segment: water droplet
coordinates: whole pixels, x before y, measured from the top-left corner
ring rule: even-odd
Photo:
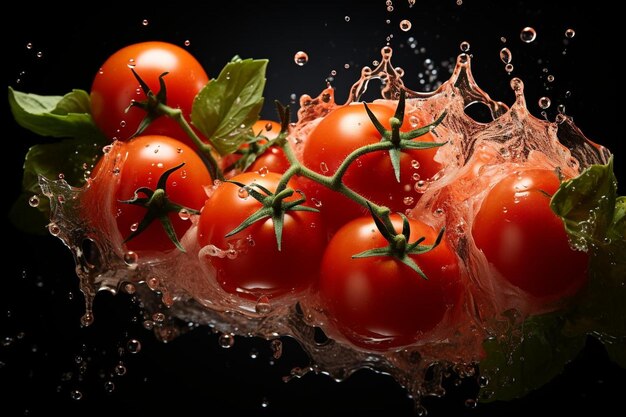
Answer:
[[[538,104],[540,108],[545,110],[551,106],[551,99],[548,97],[544,97],[546,96],[542,97],[538,100]]]
[[[428,183],[424,180],[419,180],[415,183],[414,188],[414,190],[419,193],[424,193],[428,188]]]
[[[39,205],[40,201],[39,197],[36,195],[34,195],[30,197],[29,201],[29,205],[32,207],[36,207]]]
[[[462,41],[460,44],[460,50],[463,52],[468,52],[470,49],[470,43],[466,41]]]
[[[271,310],[271,306],[269,298],[266,296],[261,296],[257,301],[256,305],[255,306],[255,311],[259,314],[264,315],[268,314]]]
[[[130,231],[133,232],[137,231],[138,229],[139,224],[138,223],[134,223],[130,225]]]
[[[511,64],[506,64],[505,69],[505,71],[508,73],[506,74],[511,74],[514,69],[514,66]]]
[[[350,68],[350,64],[349,63],[345,63],[347,64],[344,64],[344,69],[349,69]]]
[[[413,205],[415,201],[413,197],[411,196],[407,196],[403,198],[403,203],[408,206],[409,206]]]
[[[263,398],[261,403],[261,407],[263,408],[267,408],[269,406],[269,402],[267,398]]]
[[[400,22],[400,29],[405,32],[409,31],[411,29],[412,25],[412,24],[409,20],[405,19]]]
[[[251,348],[249,355],[251,359],[256,359],[258,357],[259,351],[255,348]]]
[[[160,323],[164,321],[165,319],[165,314],[161,312],[157,312],[152,315],[152,320],[158,323]]]
[[[143,19],[142,21],[142,25],[145,26],[147,26],[149,23],[148,19]]]
[[[456,0],[456,5],[459,6],[463,5],[463,0]]]
[[[104,154],[108,154],[112,149],[112,145],[107,145],[102,148],[102,151]]]
[[[43,53],[42,51],[38,51],[36,54],[37,59],[38,58],[42,58],[43,57]]]
[[[105,392],[110,393],[112,393],[115,389],[115,384],[111,381],[106,381],[104,384],[104,388]]]
[[[466,408],[473,409],[477,407],[477,401],[474,399],[470,399],[472,398],[465,400],[464,404]]]
[[[234,344],[235,340],[234,339],[234,335],[233,335],[229,333],[224,333],[219,336],[218,342],[220,346],[221,347],[225,349],[231,348]]]
[[[547,77],[547,81],[549,82],[553,82],[555,79],[556,78],[552,75],[548,75]]]
[[[191,43],[190,40],[185,40],[184,42],[184,46],[188,47],[188,45],[189,47]]]
[[[128,352],[132,354],[135,354],[140,352],[142,347],[140,341],[139,341],[135,339],[130,339],[127,343],[126,347]]]
[[[347,16],[347,14],[344,18],[345,21],[348,22],[350,21],[350,16]]]
[[[126,293],[129,294],[134,294],[136,290],[136,288],[134,284],[130,283],[126,283],[123,288]]]
[[[87,312],[81,317],[80,321],[82,326],[87,327],[89,327],[92,323],[93,325],[94,318],[92,313],[91,312]]]
[[[58,236],[60,234],[61,230],[59,226],[55,223],[50,223],[48,226],[49,233],[54,236]]]
[[[180,219],[185,221],[190,219],[191,216],[188,210],[183,208],[178,213]]]
[[[565,37],[569,39],[573,38],[575,35],[575,30],[571,28],[567,28],[565,32]]]
[[[510,63],[512,59],[512,55],[510,50],[507,48],[502,48],[500,52],[500,57],[501,61],[505,64],[509,64]]]
[[[298,51],[294,56],[294,62],[299,66],[303,66],[308,62],[309,58],[308,54],[306,52],[302,51]]]
[[[135,68],[136,64],[134,59],[132,58],[131,57],[128,61],[127,66],[130,68]]]
[[[263,167],[259,168],[258,173],[261,177],[265,177],[269,172],[269,170],[267,166],[261,166]]]
[[[78,401],[82,399],[83,397],[83,395],[81,391],[77,390],[74,390],[70,392],[70,396],[72,400]]]
[[[239,198],[243,199],[247,199],[249,195],[249,191],[248,191],[247,187],[240,187],[237,193]]]
[[[533,42],[536,38],[537,34],[534,28],[530,27],[524,27],[520,33],[520,38],[523,42],[528,43],[529,43]]]
[[[26,48],[29,50],[32,49],[33,45],[31,42],[29,42],[26,44]]]
[[[322,161],[321,163],[320,161],[320,172],[325,175],[326,174],[329,172],[329,169],[326,163],[327,162]]]
[[[415,5],[416,1],[417,0],[408,0],[409,7],[413,7]]]
[[[411,163],[412,168],[415,169],[419,169],[420,165],[420,162],[417,160],[412,160]]]
[[[502,43],[506,43],[507,41],[506,37],[501,37],[500,40]]]
[[[119,376],[122,376],[126,374],[127,370],[127,369],[123,362],[119,362],[115,367],[114,369],[114,373]]]
[[[275,359],[279,359],[282,355],[282,341],[279,339],[273,339],[270,343],[270,347],[272,351],[273,357]]]
[[[151,277],[146,282],[149,288],[154,291],[158,289],[160,285],[160,281],[159,278],[155,277]]]
[[[323,205],[322,201],[319,200],[315,198],[311,198],[311,202],[318,208],[322,206]]]
[[[125,253],[123,258],[125,263],[129,266],[133,266],[137,264],[138,258],[138,256],[136,252],[132,251],[129,251]]]

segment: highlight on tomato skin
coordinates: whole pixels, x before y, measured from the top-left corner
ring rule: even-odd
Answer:
[[[281,250],[278,250],[273,219],[264,218],[231,236],[226,236],[251,215],[262,207],[261,203],[254,199],[246,189],[230,182],[223,182],[215,190],[202,209],[198,224],[198,241],[201,248],[210,245],[224,252],[229,251],[234,256],[210,256],[206,257],[215,270],[217,283],[227,292],[249,300],[255,301],[264,296],[270,298],[297,296],[312,285],[318,276],[322,254],[326,243],[325,229],[318,212],[289,210],[285,212],[281,243]],[[247,172],[235,176],[231,180],[248,185],[257,184],[266,188],[271,192],[275,191],[281,176],[275,173],[261,174],[257,172]],[[300,196],[296,193],[284,201],[289,202],[297,200]],[[297,190],[297,183],[290,181],[286,186]]]
[[[484,255],[487,261],[505,281],[525,292],[527,297],[536,298],[540,307],[553,303],[563,301],[577,293],[587,283],[589,257],[587,253],[575,250],[571,247],[562,221],[550,208],[550,198],[559,188],[560,182],[555,171],[546,169],[527,169],[514,172],[497,182],[487,193],[474,220],[472,234],[476,246]]]
[[[355,254],[371,249],[385,247],[388,243],[377,229],[371,217],[361,217],[350,222],[337,231],[330,241],[324,253],[318,287],[320,303],[333,326],[354,345],[365,350],[386,351],[421,342],[429,337],[429,333],[441,323],[447,313],[459,305],[461,294],[460,270],[457,257],[445,239],[431,251],[417,255],[409,255],[428,277],[427,281],[396,258],[386,256],[382,257],[352,258]],[[410,243],[424,236],[424,245],[433,244],[438,231],[418,220],[409,219],[411,229]],[[402,222],[399,216],[393,215],[392,221],[397,232],[402,229]]]
[[[397,181],[388,151],[375,152],[361,156],[349,167],[344,176],[345,185],[377,204],[389,207],[392,212],[403,212],[413,206],[422,195],[414,188],[419,180],[426,181],[435,175],[442,167],[434,158],[438,148],[416,150],[402,150],[400,160],[400,182]],[[362,103],[355,103],[337,108],[324,117],[311,132],[305,143],[302,155],[302,161],[305,166],[323,175],[332,176],[349,153],[362,146],[381,141],[381,136],[371,121]],[[303,179],[301,183],[307,196],[321,202],[320,209],[329,227],[336,229],[350,220],[367,214],[366,209],[342,195],[310,180]],[[394,116],[395,111],[394,107],[379,103],[372,103],[367,105],[385,128],[390,129],[389,119]],[[426,123],[412,124],[406,116],[400,129],[403,133],[428,124]],[[419,141],[434,142],[435,138],[430,132],[414,140]]]
[[[126,142],[116,141],[111,147],[109,152],[100,159],[95,167],[82,201],[83,213],[95,227],[106,231],[108,235],[115,236],[121,242],[137,229],[147,212],[146,208],[122,202],[133,198],[137,189],[146,187],[154,191],[161,175],[166,171],[183,163],[182,167],[171,174],[166,183],[167,198],[172,202],[196,210],[201,209],[207,197],[205,189],[212,182],[206,166],[192,148],[173,138],[157,135],[143,135]],[[125,249],[140,253],[162,253],[177,249],[166,234],[160,221],[155,220],[143,231],[123,245]],[[173,212],[167,215],[179,240],[190,226],[189,215]]]
[[[120,49],[109,57],[95,75],[91,89],[92,114],[96,124],[109,139],[127,140],[136,132],[147,111],[137,107],[129,107],[133,101],[143,102],[147,98],[130,68],[132,68],[150,88],[155,94],[160,90],[159,78],[164,72],[168,73],[164,78],[167,94],[167,105],[174,108],[180,108],[188,121],[191,114],[193,101],[198,92],[208,83],[209,78],[202,66],[189,52],[174,44],[156,41],[133,44]],[[162,116],[153,121],[142,133],[146,135],[155,134],[173,137],[192,146],[191,141],[175,120]]]

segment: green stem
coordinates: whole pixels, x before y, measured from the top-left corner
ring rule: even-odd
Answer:
[[[203,155],[208,166],[207,167],[212,179],[224,180],[223,174],[212,154],[212,147],[201,140],[184,117],[181,109],[175,109],[159,102],[158,108],[158,112],[176,121],[183,130],[193,142]]]

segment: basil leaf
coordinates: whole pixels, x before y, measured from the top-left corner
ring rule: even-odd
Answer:
[[[227,64],[216,79],[211,80],[198,94],[194,100],[191,117],[192,123],[209,139],[216,150],[222,155],[234,152],[247,138],[250,127],[258,119],[260,111],[263,105],[263,91],[265,84],[265,74],[268,61],[248,59],[244,60],[236,60]]]
[[[10,107],[17,124],[39,135],[57,137],[90,137],[100,140],[104,136],[94,123],[91,114],[90,99],[89,94],[82,90],[75,90],[63,96],[45,96],[20,92],[9,87],[8,94]]]

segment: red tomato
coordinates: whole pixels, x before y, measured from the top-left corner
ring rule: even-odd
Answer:
[[[144,101],[146,97],[130,69],[131,66],[156,95],[159,90],[159,76],[165,72],[169,72],[164,78],[167,91],[167,104],[172,107],[181,109],[185,117],[189,120],[193,101],[198,92],[208,83],[208,76],[198,61],[187,51],[175,45],[163,42],[145,42],[131,45],[121,49],[109,57],[94,78],[91,90],[92,113],[95,122],[108,138],[126,140],[134,134],[146,114],[143,109],[132,107],[126,111],[132,101]],[[170,136],[191,145],[191,141],[175,121],[164,116],[154,121],[142,134],[155,134]]]
[[[427,276],[427,281],[395,257],[383,257],[351,258],[356,254],[373,248],[386,247],[388,243],[377,229],[372,218],[363,217],[350,222],[336,232],[328,245],[323,257],[319,287],[319,298],[331,321],[342,334],[354,344],[364,349],[382,351],[411,344],[419,340],[424,333],[430,331],[441,322],[447,310],[458,301],[460,293],[459,278],[459,269],[456,256],[444,240],[432,251],[419,255],[410,255]],[[418,220],[409,220],[411,229],[410,243],[425,235],[424,244],[433,244],[438,232]],[[392,220],[396,231],[402,230],[402,222],[399,217],[394,215]]]
[[[248,171],[258,171],[264,168],[271,172],[280,173],[284,173],[290,166],[290,164],[282,149],[277,146],[272,146],[266,150],[266,152],[259,156],[247,170]],[[260,134],[271,140],[277,137],[280,132],[281,127],[279,123],[273,121],[263,120],[259,120],[253,125],[252,129],[255,134]]]
[[[217,282],[226,291],[247,299],[256,300],[261,296],[274,297],[297,293],[309,287],[318,276],[320,261],[325,244],[325,236],[319,213],[302,211],[286,211],[282,235],[282,250],[278,252],[273,221],[269,218],[260,220],[231,237],[224,237],[263,205],[251,196],[242,195],[242,191],[239,186],[226,182],[221,184],[207,201],[201,214],[198,226],[198,240],[202,247],[211,244],[222,250],[237,249],[236,259],[215,256],[210,259],[217,272]],[[265,175],[253,172],[236,175],[231,180],[246,184],[256,183],[274,192],[281,176],[272,172]],[[290,182],[288,186],[295,189],[295,182]],[[299,198],[296,193],[288,201]]]
[[[421,150],[410,150],[402,151],[400,165],[400,182],[397,182],[388,152],[382,151],[367,154],[355,160],[345,173],[344,184],[376,204],[388,206],[392,212],[403,212],[407,209],[413,207],[421,195],[415,188],[417,180],[427,180],[441,169],[441,165],[433,160],[437,148]],[[381,137],[369,118],[362,102],[337,108],[325,117],[311,132],[305,143],[302,159],[305,166],[321,174],[332,176],[349,153],[362,146],[379,142]],[[316,199],[326,223],[332,229],[336,229],[351,219],[365,214],[367,210],[340,194],[308,180],[303,180],[302,185],[308,199]],[[381,104],[369,104],[368,106],[385,127],[389,129],[389,120],[394,114],[394,108]],[[414,140],[433,142],[434,138],[430,132]],[[406,119],[400,131],[409,131],[413,129]],[[419,123],[420,128],[426,123]]]
[[[532,169],[509,175],[492,187],[483,201],[473,223],[472,233],[476,245],[484,254],[487,260],[507,281],[534,296],[550,301],[555,301],[574,294],[584,285],[587,279],[588,254],[571,249],[562,220],[555,215],[549,207],[550,195],[555,193],[560,184],[555,172],[543,169]]]
[[[166,186],[166,193],[170,201],[199,211],[206,199],[205,187],[212,183],[207,169],[198,155],[186,145],[172,138],[164,136],[139,136],[128,142],[115,142],[110,152],[101,159],[95,168],[92,180],[82,202],[87,217],[101,229],[108,219],[113,219],[122,239],[126,239],[141,221],[147,212],[147,208],[120,202],[132,199],[136,190],[141,187],[147,187],[154,190],[162,173],[182,163],[186,165],[170,174]],[[126,248],[135,252],[158,251],[168,251],[176,248],[156,219],[147,229],[126,243]],[[191,221],[182,219],[178,212],[172,212],[168,216],[179,239],[191,225]],[[105,162],[105,158],[116,158],[114,164]],[[104,172],[102,166],[106,163],[107,168]]]

